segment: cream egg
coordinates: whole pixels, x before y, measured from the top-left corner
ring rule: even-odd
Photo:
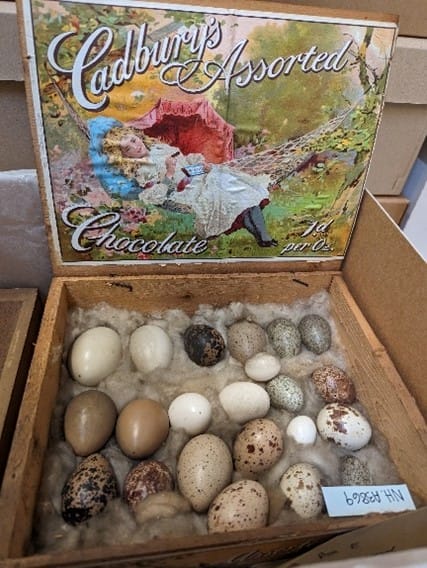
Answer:
[[[236,482],[226,487],[214,500],[211,504],[208,513],[208,533],[230,532],[238,530],[263,528],[267,525],[269,509],[269,501],[267,493],[263,486],[259,482],[252,480],[245,479]]]
[[[86,386],[96,386],[105,378],[116,370],[120,362],[122,354],[122,349],[121,340],[119,334],[111,328],[103,326],[99,326],[87,330],[77,337],[72,345],[69,356],[69,369],[72,376],[79,383]]]
[[[66,441],[70,444],[75,454],[81,456],[87,456],[101,449],[105,444],[113,433],[117,416],[116,406],[110,397],[106,394],[100,391],[94,389],[90,389],[79,394],[73,398],[67,406],[64,417],[64,433]]]
[[[291,508],[301,517],[306,519],[315,517],[322,512],[324,502],[321,487],[321,478],[319,470],[309,463],[297,463],[288,468],[282,477],[280,483],[280,487],[289,502]]]
[[[147,324],[138,328],[131,334],[129,348],[131,358],[136,367],[140,372],[147,373],[159,368],[167,368],[172,360],[173,354],[173,342],[165,330],[157,325]]]
[[[280,371],[281,367],[281,363],[279,358],[266,352],[260,352],[251,357],[246,361],[244,369],[247,376],[255,381],[264,382],[268,381],[277,375]]]
[[[300,415],[293,418],[289,423],[286,430],[286,434],[290,437],[294,439],[296,443],[303,445],[311,445],[315,443],[317,436],[317,430],[316,425],[312,419],[308,416]]]
[[[211,404],[207,398],[200,394],[196,393],[183,393],[174,399],[170,405],[168,411],[169,418],[171,427],[176,430],[181,429],[191,436],[203,433],[208,427],[211,421],[212,415],[212,409]]]
[[[368,444],[371,438],[372,432],[371,426],[367,420],[357,409],[350,405],[346,405],[339,403],[329,403],[321,409],[317,417],[317,426],[319,433],[324,440],[332,441],[339,446],[352,451],[358,450]]]
[[[153,454],[167,438],[169,430],[169,421],[167,412],[158,402],[150,399],[135,399],[127,404],[121,411],[118,417],[116,425],[116,439],[119,446],[125,455],[133,459],[137,459],[147,457]]]
[[[232,383],[226,386],[219,394],[219,399],[222,406],[230,419],[238,423],[243,423],[255,418],[260,418],[265,416],[268,412],[270,408],[270,399],[264,388],[257,384],[246,381]]]
[[[179,456],[177,464],[177,478],[180,491],[188,500],[196,512],[205,512],[212,501],[231,481],[233,468],[231,452],[225,442],[217,436],[205,433],[192,438],[184,447]]]
[[[257,473],[265,471],[271,467],[279,460],[282,455],[284,447],[282,433],[280,429],[272,420],[264,418],[250,420],[238,434],[234,442],[233,453],[235,469],[240,472],[245,473]]]

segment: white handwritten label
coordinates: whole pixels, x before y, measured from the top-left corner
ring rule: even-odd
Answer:
[[[330,517],[355,516],[363,515],[371,513],[385,513],[398,512],[410,510],[415,510],[415,506],[406,484],[395,484],[397,485],[353,486],[344,486],[322,487],[323,494],[327,511]]]

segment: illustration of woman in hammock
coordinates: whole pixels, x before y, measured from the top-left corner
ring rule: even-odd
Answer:
[[[195,228],[199,237],[208,239],[243,228],[251,233],[260,247],[272,247],[278,244],[266,228],[262,210],[269,202],[268,187],[271,181],[269,174],[252,175],[228,164],[207,164],[202,154],[183,155],[178,148],[144,135],[143,131],[127,126],[112,118],[98,117],[88,121],[89,141],[89,155],[95,173],[106,191],[123,199],[140,199],[146,203],[168,208],[175,207],[177,211],[191,210],[195,217]]]

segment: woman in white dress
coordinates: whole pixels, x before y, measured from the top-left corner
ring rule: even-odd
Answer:
[[[267,174],[251,175],[224,164],[207,164],[202,154],[191,154],[184,156],[179,149],[147,137],[142,132],[130,127],[122,126],[115,126],[106,133],[103,141],[102,150],[108,157],[109,164],[119,168],[126,178],[136,180],[141,190],[139,198],[145,202],[161,206],[176,204],[183,210],[191,209],[195,216],[195,228],[199,237],[208,239],[244,227],[254,236],[261,247],[277,246],[277,242],[268,233],[263,216],[262,209],[269,201],[269,194],[267,189],[270,179]]]

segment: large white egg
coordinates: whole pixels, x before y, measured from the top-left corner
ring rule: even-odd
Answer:
[[[105,378],[110,374],[115,371],[119,364],[121,359],[122,353],[121,339],[118,333],[112,329],[104,326],[99,326],[87,330],[77,337],[72,346],[69,357],[69,369],[73,378],[81,384],[88,386],[96,386]]]
[[[173,400],[169,407],[168,412],[170,422],[172,429],[182,429],[188,434],[193,436],[204,432],[208,427],[210,423],[212,415],[212,409],[209,400],[204,396],[197,393],[183,393]]]
[[[280,372],[281,366],[280,358],[265,352],[259,352],[247,360],[245,364],[245,372],[248,377],[256,381],[265,382],[275,377]]]
[[[316,426],[313,420],[308,416],[300,415],[293,418],[289,423],[286,430],[286,434],[290,437],[294,439],[298,444],[305,445],[310,445],[315,443],[317,435],[317,431]]]
[[[246,381],[232,383],[226,386],[219,394],[219,399],[222,406],[230,419],[238,423],[243,423],[256,418],[262,418],[267,414],[270,408],[270,398],[264,388],[257,384]]]
[[[146,324],[136,329],[131,335],[129,347],[131,358],[137,369],[142,372],[147,373],[159,368],[167,368],[172,360],[173,352],[173,344],[171,339],[167,333],[159,326],[151,324]]]
[[[372,432],[371,426],[365,417],[353,406],[339,403],[329,403],[321,409],[317,417],[317,426],[319,433],[323,439],[332,441],[339,446],[352,451],[358,450],[368,444],[371,438]]]

